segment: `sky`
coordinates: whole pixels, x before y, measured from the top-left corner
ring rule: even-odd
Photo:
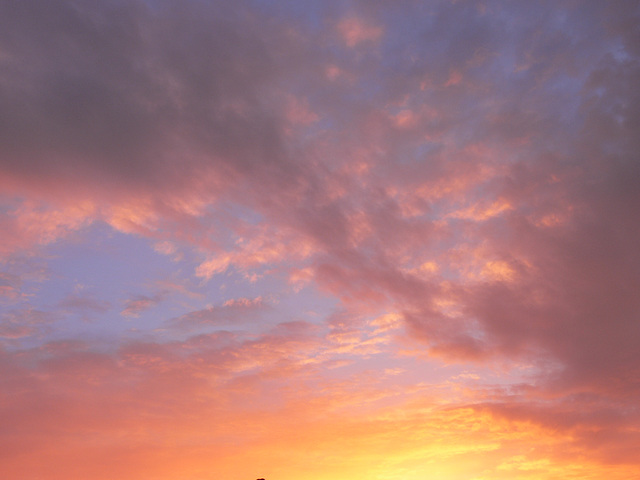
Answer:
[[[359,480],[640,480],[640,67],[640,3],[634,0],[233,0],[0,0],[0,477],[9,480]]]

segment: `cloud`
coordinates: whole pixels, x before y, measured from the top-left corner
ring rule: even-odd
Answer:
[[[179,184],[193,175],[193,166],[205,167],[198,159],[198,149],[214,150],[220,172],[242,166],[224,160],[229,152],[244,154],[245,163],[258,151],[252,145],[254,140],[271,152],[277,151],[278,140],[266,114],[256,104],[258,87],[273,78],[275,69],[268,57],[260,54],[266,47],[264,43],[232,22],[251,22],[246,15],[242,20],[242,6],[232,9],[218,5],[189,7],[177,13],[169,4],[152,7],[142,2],[120,2],[94,7],[76,6],[60,0],[53,9],[52,4],[33,0],[9,9],[2,25],[6,34],[3,48],[10,53],[4,65],[9,69],[6,82],[11,95],[2,97],[5,132],[3,167],[8,179],[19,182],[39,180],[50,188],[57,188],[81,178],[96,188],[100,179],[107,185],[153,186],[164,183],[163,177],[169,173],[172,183]],[[175,170],[165,152],[179,153],[185,161],[182,169]],[[191,137],[189,141],[196,151],[175,150],[185,141],[178,136],[178,130]],[[70,55],[59,63],[49,54],[55,51],[65,51]],[[204,15],[216,24],[216,29],[201,20]],[[36,38],[24,33],[31,29],[39,32]],[[55,187],[47,180],[53,176],[60,183]],[[263,127],[257,137],[254,129],[259,123]],[[182,35],[187,24],[192,35]],[[20,69],[26,60],[30,66],[29,70]],[[253,115],[242,114],[242,108],[248,109]]]
[[[12,340],[44,335],[55,318],[52,314],[30,308],[23,308],[9,311],[3,314],[0,318],[0,337],[4,340]]]
[[[292,446],[299,452],[317,444],[317,456],[334,460],[328,470],[352,472],[391,451],[387,464],[372,467],[373,476],[415,478],[444,458],[441,474],[466,478],[545,478],[565,470],[577,477],[628,478],[638,421],[640,259],[638,254],[640,83],[637,6],[632,2],[385,2],[355,2],[348,7],[305,0],[298,6],[260,2],[85,2],[27,0],[9,6],[0,18],[0,202],[0,295],[13,309],[1,317],[2,365],[13,452],[28,451],[34,479],[52,461],[55,480],[74,467],[78,478],[127,478],[151,468],[158,478],[169,475],[151,460],[166,454],[169,467],[188,457],[192,476],[206,476],[207,451],[229,459],[216,473],[228,478],[254,444],[252,460],[279,459]],[[60,247],[83,241],[89,225],[108,238],[105,249],[125,237],[133,263],[144,244],[171,258],[172,280],[152,293],[119,298],[111,292],[60,292],[80,261]],[[106,314],[115,303],[131,318],[147,312],[162,329],[125,333],[103,346],[53,328],[59,314],[71,325],[74,312],[86,317]],[[427,390],[432,370],[403,363],[407,358],[464,370],[443,375],[447,379],[484,368],[505,372],[498,386],[483,378],[429,389],[429,406],[404,393]],[[190,300],[173,304],[170,316],[155,307],[170,297]],[[114,470],[97,471],[108,456],[124,460]],[[15,457],[4,473],[13,477],[26,464]],[[152,275],[156,266],[144,260],[139,276]],[[268,299],[291,295],[282,311]],[[396,447],[398,435],[411,443],[405,452]],[[56,277],[42,266],[58,260]],[[282,437],[269,438],[285,418]],[[353,465],[339,455],[343,450],[353,454]]]
[[[169,322],[170,326],[182,329],[190,330],[197,329],[208,326],[214,326],[244,324],[254,321],[262,314],[271,309],[270,303],[261,297],[257,297],[252,299],[246,298],[237,298],[228,300],[217,306],[212,306],[202,310],[193,311],[174,319]]]
[[[341,20],[338,25],[338,30],[348,47],[353,47],[366,42],[374,42],[379,40],[383,34],[383,28],[368,23],[362,19],[351,16]]]
[[[142,295],[137,295],[126,300],[124,308],[120,314],[129,317],[139,317],[141,313],[155,306],[164,300],[167,296],[166,292],[161,292],[152,296]]]
[[[107,312],[110,308],[109,302],[97,299],[93,293],[80,291],[79,293],[71,294],[67,296],[59,302],[58,306],[67,311],[76,311],[85,315],[93,313],[96,314]]]
[[[10,413],[4,429],[13,437],[8,452],[21,452],[21,456],[9,454],[1,469],[11,475],[21,467],[30,475],[42,474],[44,467],[54,479],[69,475],[69,462],[78,462],[77,453],[92,460],[74,467],[72,479],[89,475],[105,479],[116,473],[130,476],[156,470],[157,455],[163,456],[163,471],[157,470],[160,477],[186,471],[195,474],[203,469],[215,475],[232,472],[238,456],[249,460],[263,472],[280,472],[288,479],[296,478],[291,465],[284,463],[285,457],[304,464],[310,449],[328,460],[320,467],[313,461],[315,475],[330,475],[369,468],[383,475],[399,471],[418,479],[426,463],[449,475],[477,476],[479,467],[490,478],[513,478],[514,472],[529,471],[544,475],[565,470],[580,476],[597,473],[621,480],[632,471],[626,465],[600,465],[591,458],[586,460],[557,433],[558,425],[535,425],[529,421],[535,410],[527,409],[499,422],[494,417],[497,413],[437,404],[435,392],[424,386],[409,399],[397,395],[405,389],[384,387],[378,374],[353,375],[343,380],[324,377],[314,364],[296,364],[314,352],[309,326],[286,324],[256,340],[243,340],[229,333],[193,337],[180,343],[131,343],[112,353],[94,351],[97,345],[79,342],[52,343],[41,349],[24,351],[17,357],[1,351],[0,368],[13,393],[2,392],[6,412]],[[49,460],[46,466],[38,462],[20,463],[23,458]],[[104,469],[107,459],[120,465]],[[55,435],[59,441],[52,445],[48,435]]]
[[[7,299],[16,299],[21,295],[19,294],[21,283],[22,283],[19,277],[10,273],[6,272],[0,272],[0,296],[1,296]]]

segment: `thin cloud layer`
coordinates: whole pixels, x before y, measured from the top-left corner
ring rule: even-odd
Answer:
[[[53,478],[215,478],[294,478],[305,472],[315,478],[424,478],[425,471],[450,479],[555,478],[564,471],[576,478],[629,478],[638,467],[640,380],[639,256],[640,106],[640,11],[636,2],[383,2],[221,2],[29,0],[0,6],[0,364],[5,436],[1,471],[5,477],[38,478],[46,473]]]

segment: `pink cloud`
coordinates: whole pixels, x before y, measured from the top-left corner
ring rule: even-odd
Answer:
[[[252,299],[244,298],[237,298],[228,300],[217,306],[212,306],[202,310],[193,311],[174,319],[170,320],[170,325],[176,327],[189,330],[209,326],[243,324],[247,324],[255,319],[261,314],[271,309],[270,303],[261,297],[257,297]]]
[[[128,299],[125,303],[124,308],[121,312],[122,315],[129,317],[139,317],[141,313],[153,307],[163,301],[166,297],[166,293],[161,292],[152,296],[142,295],[137,295]]]
[[[341,20],[338,25],[338,30],[348,47],[354,47],[362,43],[379,41],[383,34],[383,29],[380,27],[369,23],[362,19],[355,17],[348,17]]]
[[[3,314],[0,318],[0,338],[9,340],[44,335],[49,330],[50,326],[54,321],[55,317],[47,312],[28,308],[26,309],[14,309]]]

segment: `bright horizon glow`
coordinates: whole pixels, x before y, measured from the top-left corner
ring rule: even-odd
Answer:
[[[0,6],[0,478],[8,480],[551,480],[640,480],[640,253],[640,91],[639,4],[632,1],[324,1],[24,0]]]

